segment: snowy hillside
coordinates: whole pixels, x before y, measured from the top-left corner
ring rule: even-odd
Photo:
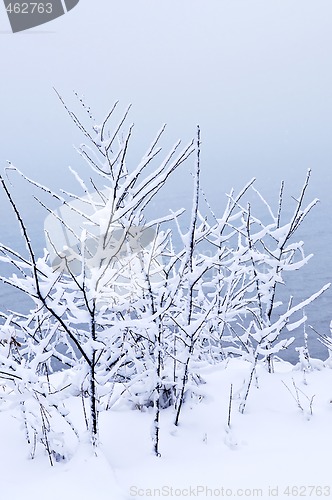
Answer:
[[[164,154],[161,144],[165,126],[161,128],[140,160],[134,164],[127,157],[134,126],[125,127],[129,107],[114,126],[117,102],[101,123],[79,121],[59,93],[58,97],[87,142],[77,150],[89,166],[84,171],[68,170],[78,184],[78,194],[65,191],[55,192],[28,177],[10,162],[7,172],[9,180],[0,176],[1,188],[20,230],[25,249],[24,253],[0,242],[0,259],[5,271],[0,277],[4,287],[14,288],[31,301],[31,310],[23,310],[19,301],[0,312],[0,419],[2,491],[16,499],[56,498],[109,499],[161,497],[262,496],[329,496],[328,465],[322,450],[330,448],[331,364],[310,360],[307,305],[316,305],[331,284],[320,283],[315,292],[294,296],[288,289],[288,274],[298,274],[313,256],[305,253],[303,240],[297,240],[297,231],[319,200],[306,201],[310,169],[296,198],[286,196],[282,180],[277,204],[273,207],[255,187],[254,177],[238,193],[233,190],[225,196],[225,207],[215,213],[201,189],[201,149],[200,126],[192,140],[183,147],[180,140]],[[192,205],[152,216],[145,209],[184,162],[192,162]],[[47,249],[38,257],[13,191],[12,177],[19,178],[39,194],[34,198],[47,214],[44,228]],[[281,361],[279,356],[293,344],[296,335],[301,344],[295,348],[299,358],[298,368]],[[331,352],[331,336],[319,331],[321,343]],[[256,210],[258,203],[264,209],[258,217]]]
[[[207,367],[202,373],[205,383],[201,402],[188,402],[184,407],[182,423],[174,428],[174,410],[163,410],[161,418],[161,457],[155,457],[151,446],[150,433],[154,412],[133,410],[123,405],[117,405],[111,410],[102,414],[100,421],[100,446],[94,454],[88,444],[80,444],[71,460],[57,463],[51,468],[45,451],[40,447],[34,460],[28,459],[28,448],[15,411],[0,412],[0,433],[1,498],[32,500],[53,499],[69,500],[76,498],[83,500],[119,500],[133,498],[192,498],[245,497],[250,498],[275,496],[278,487],[278,498],[294,498],[299,496],[319,498],[331,495],[330,451],[332,444],[331,422],[332,370],[318,361],[311,363],[317,368],[307,372],[285,363],[275,363],[276,373],[270,374],[260,367],[257,372],[257,387],[253,387],[245,414],[238,412],[240,394],[250,369],[248,363],[235,359],[217,366]],[[83,416],[79,405],[73,400],[75,423],[83,426]],[[233,388],[230,428],[228,424],[230,384]],[[302,408],[298,408],[296,391]]]

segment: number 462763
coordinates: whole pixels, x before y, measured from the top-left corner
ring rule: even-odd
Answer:
[[[33,2],[29,2],[19,3],[9,3],[6,9],[8,13],[13,14],[30,14],[37,13],[41,14],[48,13],[46,14],[52,13],[52,3]]]

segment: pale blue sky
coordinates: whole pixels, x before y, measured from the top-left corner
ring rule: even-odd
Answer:
[[[224,208],[224,194],[231,186],[240,187],[253,176],[257,176],[257,187],[276,201],[281,178],[288,184],[287,203],[296,195],[308,168],[313,170],[310,195],[321,198],[322,202],[308,221],[301,235],[308,243],[306,251],[318,254],[299,284],[312,292],[331,279],[330,251],[331,246],[332,122],[332,1],[328,0],[82,0],[70,13],[48,24],[27,32],[12,35],[4,7],[0,8],[0,170],[4,168],[6,159],[10,159],[29,175],[56,188],[70,187],[67,164],[79,169],[81,163],[72,146],[82,141],[51,88],[56,86],[70,106],[74,102],[73,89],[85,95],[99,121],[115,100],[119,99],[123,110],[129,102],[133,103],[131,118],[136,123],[134,153],[143,152],[163,122],[169,123],[164,145],[171,145],[180,137],[186,142],[194,135],[197,122],[202,128],[202,183],[218,212],[218,200]],[[170,188],[176,199],[175,208],[179,208],[191,191],[190,164],[175,176]],[[1,202],[1,231],[4,239],[12,233],[12,222]],[[331,293],[321,306],[326,326],[330,318],[329,307]],[[42,223],[26,209],[26,216],[42,235]],[[18,195],[26,198],[27,188]]]
[[[197,122],[202,128],[204,169],[207,188],[227,190],[231,184],[238,184],[255,174],[263,184],[269,178],[274,182],[283,177],[292,181],[295,176],[303,177],[308,166],[313,169],[313,183],[331,184],[332,78],[332,3],[328,0],[205,0],[170,0],[166,1],[146,0],[82,0],[71,12],[53,22],[30,31],[13,35],[9,33],[9,25],[4,8],[0,8],[1,101],[0,134],[0,163],[9,157],[23,169],[44,180],[55,171],[64,171],[68,163],[78,162],[72,150],[72,143],[80,140],[52,90],[55,85],[71,103],[73,88],[85,95],[99,118],[117,98],[125,108],[128,102],[133,102],[132,118],[136,124],[136,133],[143,148],[164,121],[169,124],[167,136],[170,143],[181,137],[186,141],[193,135]]]

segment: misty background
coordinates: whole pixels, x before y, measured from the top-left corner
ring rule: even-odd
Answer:
[[[180,137],[185,145],[195,135],[196,125],[200,124],[202,137],[202,187],[215,212],[221,216],[226,202],[225,194],[233,187],[238,190],[253,177],[257,177],[256,186],[275,208],[277,204],[281,179],[285,181],[285,208],[291,212],[309,167],[312,173],[307,202],[318,196],[320,203],[308,217],[296,238],[304,240],[306,253],[315,253],[314,258],[299,273],[291,286],[303,299],[332,279],[331,251],[332,119],[332,5],[330,0],[207,0],[169,0],[165,2],[154,0],[81,0],[73,10],[52,22],[26,32],[12,34],[4,6],[0,5],[0,169],[3,173],[7,159],[34,179],[55,189],[78,189],[68,170],[68,164],[80,172],[85,166],[73,147],[84,141],[53,91],[55,86],[70,108],[77,105],[73,90],[85,99],[98,123],[115,102],[119,100],[120,115],[129,103],[133,104],[128,123],[135,122],[131,158],[133,163],[139,160],[163,123],[168,124],[163,143],[166,152]],[[44,247],[43,222],[46,214],[33,201],[30,188],[15,175],[9,175],[13,195],[23,213],[38,252]],[[171,178],[167,190],[159,197],[157,209],[164,210],[189,207],[192,191],[191,160]],[[17,248],[22,248],[19,230],[4,195],[0,192],[0,240]],[[308,310],[309,322],[322,333],[329,333],[332,292],[328,292]],[[0,284],[0,308],[7,307],[14,301],[16,309],[21,297]],[[313,354],[326,355],[312,335]]]

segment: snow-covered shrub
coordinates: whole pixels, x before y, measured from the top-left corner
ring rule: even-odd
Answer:
[[[290,345],[292,338],[281,339],[280,334],[287,328],[290,332],[305,321],[305,316],[291,324],[290,319],[323,292],[327,286],[298,304],[291,297],[284,309],[276,299],[278,285],[286,283],[284,273],[299,270],[310,259],[304,255],[302,242],[293,242],[292,237],[317,200],[303,208],[303,200],[309,180],[309,173],[290,221],[282,222],[283,185],[276,214],[255,189],[255,194],[266,206],[271,219],[267,224],[252,213],[251,205],[244,198],[253,190],[254,178],[236,195],[231,191],[223,214],[219,218],[209,207],[208,213],[203,213],[201,205],[200,128],[195,139],[182,149],[178,142],[158,164],[161,149],[158,144],[164,131],[163,127],[139,163],[130,169],[126,164],[133,127],[125,128],[128,109],[113,130],[111,124],[116,106],[112,108],[101,125],[90,121],[87,126],[63,103],[69,114],[88,142],[79,148],[79,153],[88,165],[88,174],[71,171],[78,183],[79,194],[56,193],[25,176],[10,163],[9,171],[18,173],[41,193],[39,201],[48,214],[45,225],[47,251],[37,259],[23,218],[5,182],[1,179],[3,189],[17,218],[28,253],[23,255],[5,245],[0,245],[1,261],[12,266],[15,273],[0,279],[30,297],[34,304],[28,314],[19,311],[1,312],[0,343],[0,378],[6,384],[1,400],[12,403],[20,410],[33,456],[37,440],[44,445],[51,460],[58,460],[71,454],[63,446],[61,424],[77,435],[66,409],[66,398],[81,397],[83,415],[93,446],[98,444],[98,418],[101,411],[112,409],[122,399],[132,407],[153,412],[152,434],[154,453],[159,456],[160,410],[173,407],[174,423],[178,425],[185,400],[190,397],[203,398],[201,366],[218,363],[230,356],[242,356],[248,363],[249,372],[240,406],[243,412],[258,362],[273,370],[273,356]],[[147,218],[146,208],[172,174],[194,151],[196,155],[194,171],[194,192],[189,226],[184,228],[181,218],[182,210],[155,219]],[[60,207],[51,209],[47,197],[59,201]],[[62,371],[66,377],[58,377],[53,371]]]
[[[44,201],[39,201],[53,217],[53,226],[58,229],[52,233],[52,223],[46,227],[46,237],[52,251],[40,259],[36,258],[24,221],[3,179],[2,184],[10,204],[17,217],[29,254],[27,259],[8,247],[1,246],[2,260],[14,266],[19,274],[2,280],[28,294],[36,306],[28,316],[17,312],[4,315],[8,327],[15,325],[22,339],[20,350],[33,375],[38,375],[40,370],[53,371],[54,360],[71,369],[72,387],[89,399],[88,424],[92,441],[96,445],[98,438],[98,413],[114,381],[121,377],[132,381],[153,365],[148,361],[161,355],[161,340],[158,332],[159,311],[154,311],[152,286],[160,286],[155,277],[160,266],[158,259],[162,235],[160,230],[152,242],[145,243],[144,235],[149,228],[156,228],[173,218],[169,216],[147,222],[145,218],[145,208],[166,182],[168,177],[193,153],[192,141],[181,150],[179,141],[155,167],[149,166],[158,160],[161,149],[158,144],[165,127],[160,131],[142,159],[131,171],[127,168],[126,157],[133,127],[123,130],[128,109],[113,132],[107,128],[113,114],[115,105],[100,126],[95,124],[86,128],[71,111],[67,110],[90,144],[80,146],[79,152],[91,169],[89,185],[76,172],[72,171],[83,193],[81,197],[64,192],[61,196],[23,176],[29,182],[40,189],[41,193],[57,199],[62,205],[62,211],[49,209]],[[71,239],[69,246],[59,247],[59,223],[66,238],[69,232]],[[11,164],[9,169],[21,173]],[[157,390],[159,381],[155,380]]]
[[[0,376],[2,389],[0,393],[0,409],[14,409],[14,416],[21,421],[30,450],[30,456],[34,458],[38,444],[43,445],[49,457],[50,462],[62,460],[69,458],[73,450],[72,445],[68,445],[68,441],[72,441],[68,436],[68,432],[77,442],[78,434],[69,417],[65,402],[66,387],[55,387],[49,377],[50,373],[48,363],[53,355],[49,348],[51,334],[41,339],[36,328],[36,323],[33,311],[25,322],[20,323],[14,315],[8,317],[4,324],[0,326],[0,359],[1,367]]]

